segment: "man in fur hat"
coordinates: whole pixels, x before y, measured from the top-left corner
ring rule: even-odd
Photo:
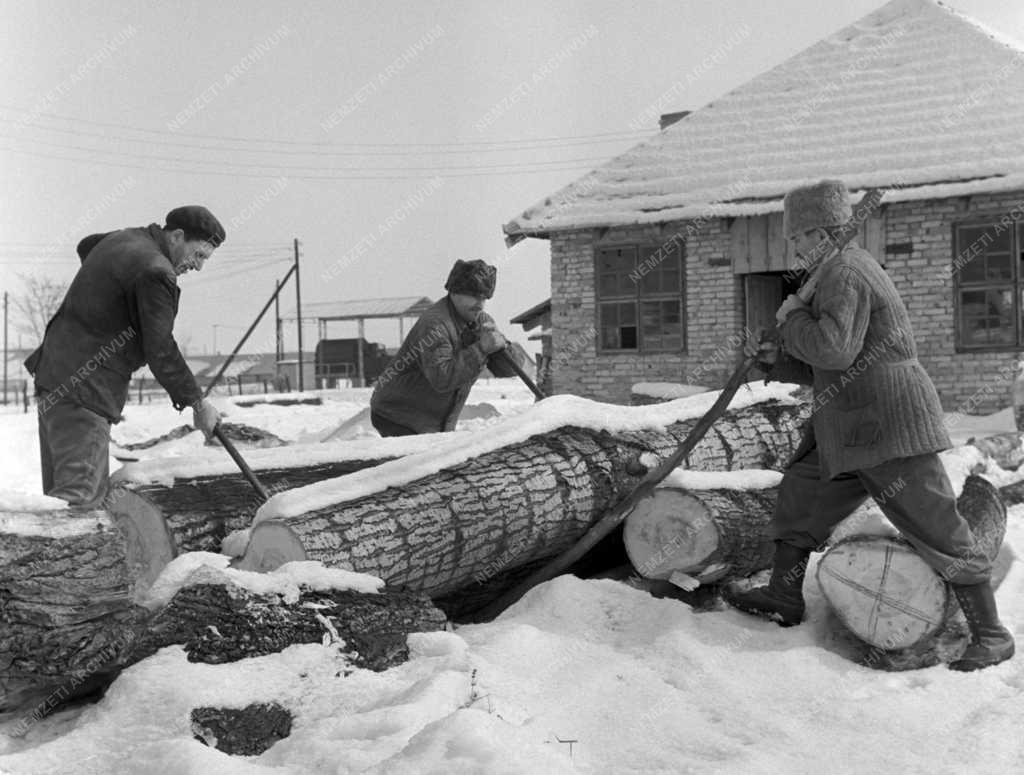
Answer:
[[[175,278],[193,269],[199,270],[226,237],[222,224],[203,206],[178,207],[167,214],[163,228],[157,224],[88,236],[77,245],[81,266],[59,308],[47,327],[42,344],[24,363],[35,380],[44,494],[62,498],[72,505],[100,506],[108,487],[110,424],[120,421],[132,372],[147,364],[178,410],[193,408],[193,424],[209,436],[221,416],[201,392],[176,343],[172,333],[180,292]]]
[[[937,453],[951,446],[937,392],[919,361],[907,309],[886,272],[871,255],[853,242],[808,270],[818,276],[818,285],[808,304],[795,294],[787,298],[778,312],[780,342],[747,343],[770,379],[814,385],[813,417],[801,445],[785,470],[773,519],[775,553],[770,583],[745,592],[729,591],[725,599],[740,610],[774,620],[784,626],[799,624],[804,614],[802,587],[809,555],[825,542],[833,528],[869,497],[874,497],[889,520],[943,578],[949,581],[970,625],[971,641],[964,654],[949,667],[963,671],[982,669],[1013,657],[1014,637],[1000,622],[990,581],[992,561],[999,547],[986,546],[985,536],[975,535],[958,511],[954,492]],[[841,181],[827,180],[788,192],[784,202],[784,232],[802,258],[821,255],[820,243],[834,240],[837,229],[853,217],[848,194]]]
[[[398,352],[378,379],[371,400],[371,422],[382,436],[400,436],[453,430],[470,390],[486,365],[496,377],[507,377],[516,375],[510,366],[494,356],[506,348],[507,343],[490,316],[483,311],[486,300],[493,296],[497,269],[481,260],[466,261],[457,260],[446,281],[447,296],[434,304],[422,315],[406,337]]]

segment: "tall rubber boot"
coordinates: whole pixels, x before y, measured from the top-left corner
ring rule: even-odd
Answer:
[[[777,540],[771,577],[768,585],[741,592],[726,591],[723,596],[727,603],[741,611],[773,621],[784,627],[797,625],[803,620],[805,605],[802,593],[803,583],[810,551]]]
[[[1013,635],[1000,623],[993,590],[989,581],[971,585],[952,585],[953,591],[963,611],[970,630],[971,638],[967,647],[959,658],[948,665],[950,669],[960,671],[974,671],[998,664],[1009,659],[1014,655],[1015,647]]]

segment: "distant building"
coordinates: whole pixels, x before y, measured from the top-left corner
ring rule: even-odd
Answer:
[[[719,388],[738,363],[743,330],[774,322],[774,310],[797,285],[794,257],[781,232],[782,197],[788,189],[829,177],[844,179],[856,198],[870,186],[888,189],[880,212],[862,225],[860,241],[885,266],[910,309],[920,355],[949,411],[987,412],[1009,404],[1016,359],[1024,347],[1024,97],[1024,52],[971,20],[930,0],[896,0],[670,125],[655,136],[539,202],[504,226],[509,244],[532,236],[551,241],[551,333],[553,390],[625,402],[635,382],[696,383]]]

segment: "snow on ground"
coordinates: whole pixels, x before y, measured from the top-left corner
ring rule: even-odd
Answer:
[[[698,613],[676,600],[655,598],[622,582],[561,577],[536,588],[493,623],[410,636],[411,661],[380,674],[350,667],[341,642],[293,646],[282,653],[225,665],[190,664],[179,646],[167,648],[125,671],[98,704],[63,711],[33,724],[16,717],[0,722],[0,773],[251,775],[478,773],[553,774],[698,773],[702,775],[901,772],[907,775],[968,772],[996,775],[1024,772],[1020,721],[1024,706],[1024,656],[977,674],[954,673],[941,666],[903,673],[884,673],[857,666],[830,649],[833,622],[815,582],[812,564],[807,585],[808,622],[786,630],[727,609]],[[192,739],[189,711],[204,705],[236,707],[259,701],[278,701],[294,712],[293,734],[258,757],[230,757]],[[28,493],[38,492],[34,429],[20,414],[0,413],[0,490]],[[162,581],[165,596],[193,572],[243,584],[247,576],[233,576],[221,556],[195,554],[177,559]],[[1024,643],[1024,564],[1016,562],[997,594],[1004,620]],[[259,580],[285,595],[301,578],[335,585],[369,580],[338,577],[312,563],[301,563],[280,577]],[[352,406],[326,420],[295,406],[297,421],[260,406],[278,436],[284,426],[330,429]],[[144,407],[130,419],[148,439],[179,424],[181,419],[154,406],[151,419]],[[1011,508],[1006,540],[1024,556],[1024,505]],[[483,395],[470,400],[491,401],[505,413],[528,410],[533,400]],[[1002,418],[961,419],[957,432],[999,431]],[[944,457],[952,476],[959,479],[975,461],[967,452]]]

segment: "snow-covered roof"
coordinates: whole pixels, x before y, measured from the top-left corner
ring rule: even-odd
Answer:
[[[933,0],[895,0],[692,113],[653,137],[539,202],[503,227],[511,243],[528,236],[544,237],[561,229],[653,223],[683,219],[752,215],[781,210],[783,194],[791,188],[828,177],[841,177],[854,192],[871,187],[902,187],[886,194],[885,202],[925,199],[1024,188],[1024,94],[1018,77],[1024,73],[1024,50],[1017,44]]]

